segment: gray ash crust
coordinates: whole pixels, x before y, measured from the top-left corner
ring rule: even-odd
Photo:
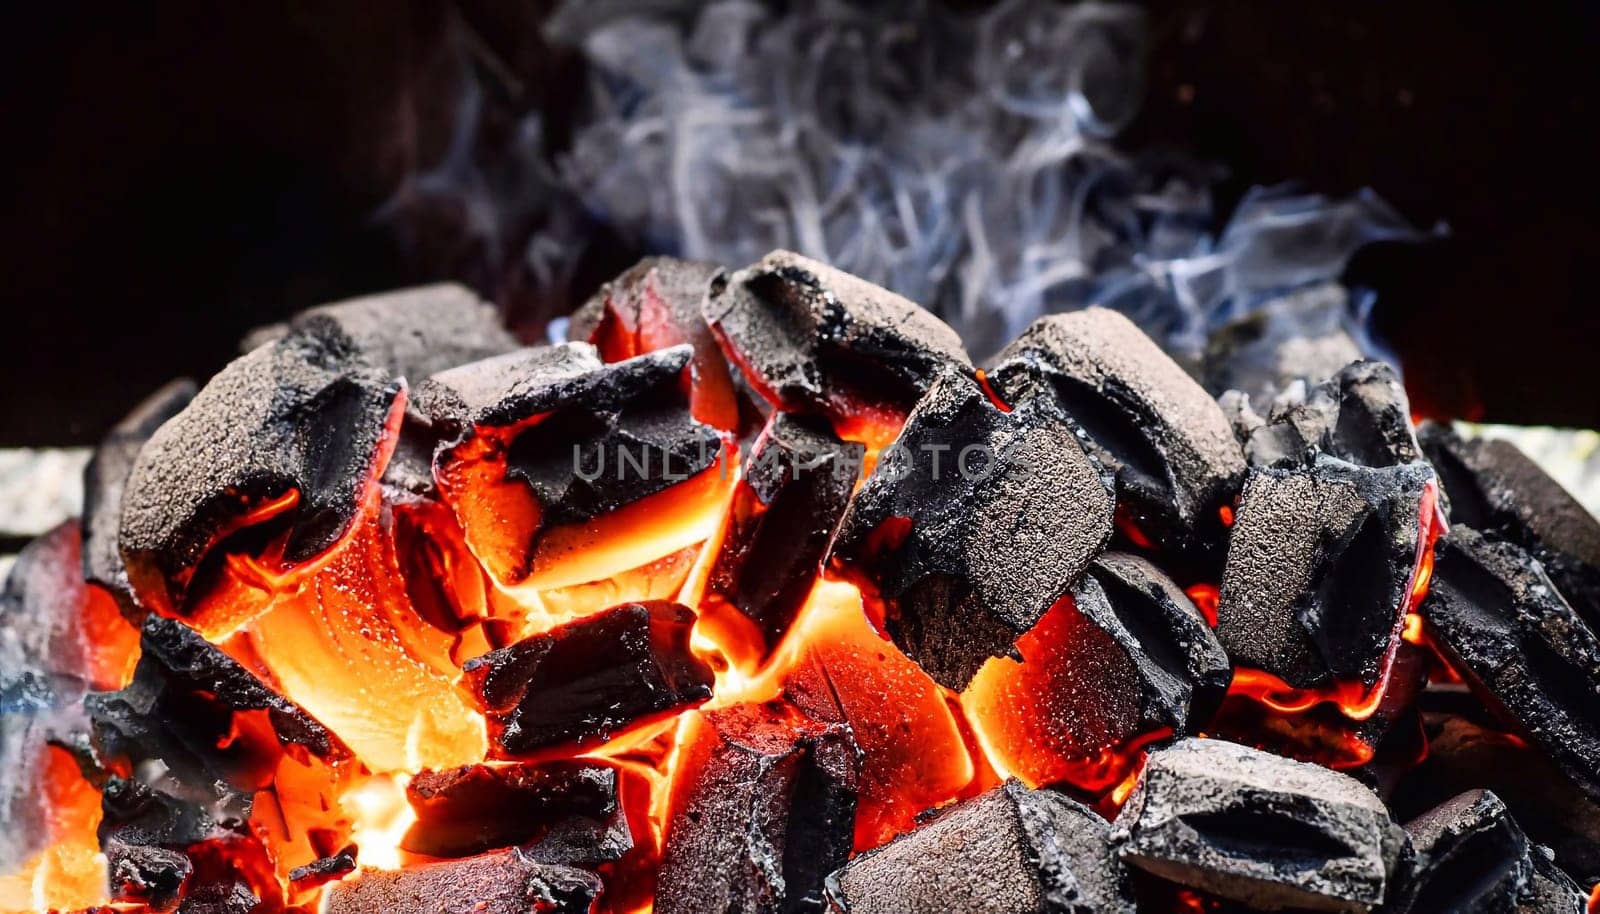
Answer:
[[[363,490],[378,470],[377,459],[391,410],[403,387],[392,374],[365,361],[351,339],[321,322],[291,333],[232,362],[216,375],[183,410],[160,427],[138,454],[123,492],[119,547],[141,601],[154,601],[157,607],[182,610],[193,570],[244,507],[241,500],[273,498],[295,488],[301,497],[289,520],[284,560],[295,564],[324,552],[346,532],[357,515]]]
[[[1109,843],[1109,826],[1096,813],[1064,795],[1042,790],[1030,790],[1013,780],[982,795],[945,808],[914,830],[877,849],[861,854],[827,879],[828,910],[834,914],[944,914],[955,910],[975,914],[1131,914],[1135,910],[1127,873]]]
[[[568,323],[567,340],[589,340],[600,325],[608,308],[617,309],[630,324],[638,326],[643,315],[644,296],[649,295],[660,302],[681,328],[700,328],[694,335],[714,344],[702,313],[702,305],[710,290],[713,279],[724,269],[719,264],[662,256],[645,258],[603,285],[573,313]]]
[[[546,914],[588,914],[603,890],[600,878],[577,868],[540,863],[516,848],[455,860],[423,864],[393,871],[369,870],[328,887],[323,908],[324,914],[528,914],[534,910]]]
[[[1179,734],[1192,733],[1208,720],[1226,692],[1233,672],[1228,657],[1203,615],[1172,580],[1142,557],[1110,551],[1097,558],[1072,590],[1077,610],[1125,649],[1139,675],[1139,703],[1144,732],[1164,725]]]
[[[199,389],[193,381],[185,378],[169,382],[142,401],[101,440],[85,470],[82,534],[83,538],[82,573],[89,582],[101,586],[116,599],[123,613],[133,618],[139,610],[119,548],[118,538],[122,512],[123,492],[139,452],[160,427],[190,403]]]
[[[1579,885],[1556,864],[1548,848],[1535,845],[1530,849],[1531,874],[1527,888],[1516,909],[1517,914],[1584,914],[1587,906],[1587,895]]]
[[[940,684],[960,691],[989,657],[1013,655],[1015,638],[1029,629],[1073,584],[1110,539],[1115,508],[1109,481],[1080,445],[1074,428],[1053,398],[1044,392],[1016,400],[1010,413],[999,410],[969,374],[952,372],[941,377],[912,411],[892,448],[902,459],[884,457],[846,510],[831,556],[879,590],[889,607],[887,626],[896,643]],[[878,549],[873,537],[898,518],[910,519],[909,533],[898,547]],[[967,447],[987,448],[973,455],[962,473],[958,456]]]
[[[1337,282],[1325,282],[1302,288],[1264,302],[1249,314],[1210,332],[1200,371],[1208,391],[1219,396],[1232,389],[1246,394],[1253,403],[1265,405],[1297,381],[1311,386],[1323,382],[1347,364],[1361,358],[1364,351],[1348,309],[1349,292]]]
[[[1287,907],[1314,911],[1367,912],[1379,906],[1392,889],[1407,837],[1375,794],[1352,778],[1317,765],[1292,761],[1258,750],[1214,739],[1187,739],[1151,753],[1139,782],[1112,826],[1111,836],[1122,860],[1157,877],[1267,910]]]
[[[1517,543],[1536,558],[1570,604],[1583,616],[1592,629],[1600,630],[1600,521],[1510,441],[1482,439],[1464,440],[1446,426],[1427,421],[1419,430],[1422,446],[1440,474],[1442,485],[1449,498],[1452,520]]]
[[[1516,545],[1488,537],[1460,524],[1439,541],[1431,587],[1420,609],[1433,641],[1443,649],[1486,705],[1512,723],[1593,800],[1600,801],[1600,639],[1560,594],[1537,561]]]
[[[618,772],[609,765],[573,759],[539,763],[483,764],[420,772],[407,783],[407,800],[418,817],[399,842],[402,850],[434,857],[459,857],[517,845],[538,862],[591,868],[621,858],[634,844],[618,794]]]
[[[850,390],[873,400],[908,409],[946,368],[971,369],[971,363],[957,334],[935,316],[909,300],[866,281],[793,252],[777,250],[756,263],[715,280],[704,303],[704,316],[733,356],[732,360],[754,375],[752,380],[784,409],[827,413],[831,396]]]
[[[1414,854],[1400,889],[1385,908],[1395,914],[1424,914],[1443,910],[1463,914],[1516,914],[1519,899],[1527,893],[1534,870],[1528,840],[1504,804],[1491,791],[1473,790],[1457,796],[1405,824]]]
[[[1226,416],[1213,398],[1131,322],[1117,312],[1095,307],[1040,318],[996,357],[991,379],[1002,397],[1009,401],[1026,395],[1042,373],[1069,416],[1085,430],[1089,451],[1116,474],[1118,496],[1147,535],[1163,547],[1182,553],[1204,552],[1222,536],[1216,511],[1233,497],[1245,473],[1245,463]]]
[[[1235,427],[1250,466],[1292,467],[1310,465],[1323,453],[1362,466],[1378,468],[1426,462],[1411,423],[1409,401],[1395,371],[1384,362],[1359,360],[1344,366],[1322,383],[1312,387],[1293,385],[1274,400],[1264,404],[1266,419],[1256,415],[1254,402],[1236,405]]]
[[[1378,468],[1362,467],[1320,453],[1308,467],[1252,469],[1243,488],[1224,567],[1216,633],[1234,661],[1269,672],[1296,688],[1312,688],[1340,679],[1376,683],[1383,657],[1393,643],[1416,555],[1421,498],[1434,473],[1424,462]]]

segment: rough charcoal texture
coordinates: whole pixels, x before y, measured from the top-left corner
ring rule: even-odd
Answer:
[[[1516,910],[1518,914],[1585,914],[1586,905],[1586,895],[1577,883],[1556,865],[1547,848],[1534,845],[1531,850],[1532,872],[1528,887]]]
[[[1416,562],[1421,500],[1433,474],[1423,463],[1368,469],[1321,454],[1309,468],[1253,468],[1243,490],[1222,579],[1217,635],[1235,662],[1268,672],[1297,688],[1325,686],[1336,680],[1376,683],[1384,657],[1398,638],[1402,607]]]
[[[1450,503],[1451,520],[1514,542],[1535,556],[1571,606],[1582,614],[1592,629],[1600,630],[1600,521],[1510,441],[1481,439],[1463,440],[1442,424],[1424,423],[1419,432],[1423,447],[1438,472]]]
[[[1207,390],[1219,396],[1230,389],[1245,393],[1253,403],[1263,408],[1295,381],[1315,385],[1334,375],[1339,369],[1362,356],[1362,347],[1351,331],[1356,330],[1348,308],[1349,293],[1341,284],[1332,282],[1313,285],[1264,302],[1245,316],[1210,333],[1204,358],[1203,373]]]
[[[1430,634],[1486,703],[1519,729],[1593,799],[1600,800],[1600,641],[1551,583],[1539,564],[1518,546],[1490,539],[1465,526],[1457,526],[1439,541],[1432,583],[1421,610]]]
[[[512,849],[457,860],[425,864],[392,871],[370,870],[329,887],[324,904],[324,914],[534,914],[588,914],[603,890],[598,876],[570,867],[540,863],[518,850]]]
[[[701,714],[690,723],[671,789],[670,818],[654,902],[657,914],[816,912],[824,910],[823,885],[827,875],[844,863],[852,846],[859,753],[847,726],[818,724],[781,705],[740,705]]]
[[[1291,761],[1265,752],[1213,739],[1188,739],[1150,754],[1142,778],[1112,826],[1112,835],[1123,860],[1158,877],[1264,909],[1288,907],[1320,911],[1363,912],[1377,907],[1390,889],[1406,838],[1376,795],[1350,777],[1316,765]]]
[[[896,643],[936,681],[955,690],[963,689],[989,657],[1012,654],[1015,638],[1030,628],[1067,590],[1109,540],[1113,522],[1114,497],[1098,466],[1080,447],[1074,431],[1054,399],[1042,390],[1016,401],[1009,412],[999,410],[970,375],[953,372],[942,377],[909,415],[903,431],[850,504],[835,543],[832,556],[878,591],[886,606],[888,631]]]
[[[181,412],[160,427],[138,454],[123,493],[119,546],[139,601],[164,611],[182,611],[194,571],[208,551],[249,511],[252,501],[274,499],[292,490],[299,492],[298,504],[273,524],[287,524],[283,561],[297,564],[324,552],[347,530],[356,517],[366,488],[378,471],[380,451],[401,386],[391,373],[364,361],[354,342],[329,324],[319,323],[293,332],[230,363],[209,382]]]
[[[292,889],[297,892],[311,889],[342,878],[355,870],[357,865],[359,848],[351,843],[335,853],[318,859],[308,864],[291,870],[289,877]]]
[[[102,439],[85,471],[84,505],[82,519],[83,550],[82,563],[84,577],[113,595],[124,612],[132,616],[137,612],[134,596],[118,545],[118,532],[121,522],[123,492],[139,452],[160,426],[177,414],[194,398],[197,388],[192,380],[182,379],[169,383],[145,399]]]
[[[594,865],[619,858],[632,844],[619,801],[616,769],[604,764],[562,760],[542,764],[476,765],[440,771],[423,770],[407,784],[407,798],[417,817],[400,842],[404,850],[436,857],[456,857],[519,844],[538,861],[571,865]]]
[[[1311,465],[1323,453],[1363,467],[1385,467],[1416,463],[1424,458],[1411,424],[1409,400],[1394,370],[1384,362],[1360,360],[1345,366],[1324,382],[1308,390],[1298,388],[1272,405],[1268,418],[1252,425],[1242,443],[1251,466],[1293,467]]]
[[[785,413],[774,413],[753,448],[743,481],[735,493],[728,528],[707,584],[715,598],[734,608],[758,628],[769,649],[777,645],[806,600],[834,532],[846,508],[861,467],[864,450],[861,445],[843,442],[822,424]]]
[[[933,315],[907,299],[831,267],[787,251],[773,251],[757,263],[714,281],[703,314],[754,386],[780,408],[836,415],[839,396],[855,397],[894,408],[909,409],[945,368],[970,369],[970,361],[956,333]]]
[[[1072,591],[1077,610],[1108,634],[1127,651],[1140,675],[1139,701],[1143,732],[1163,725],[1178,733],[1190,732],[1208,720],[1227,690],[1232,673],[1228,657],[1202,614],[1174,582],[1148,561],[1130,554],[1111,552],[1098,557]]]
[[[631,725],[704,702],[710,698],[714,672],[690,651],[689,640],[695,617],[690,609],[667,601],[625,604],[567,624],[471,660],[462,669],[488,719],[496,755],[513,757],[564,745],[588,746],[602,743]]]
[[[935,818],[883,847],[858,856],[828,879],[829,910],[838,914],[943,914],[957,910],[966,914],[1131,914],[1135,910],[1126,872],[1108,841],[1109,825],[1090,809],[1058,793],[1030,790],[1013,781],[940,812]]]
[[[1401,914],[1447,911],[1462,914],[1513,914],[1532,877],[1533,866],[1528,840],[1505,806],[1491,791],[1473,790],[1457,796],[1405,825],[1415,856],[1398,894],[1385,909]]]
[[[1131,519],[1155,543],[1177,550],[1198,550],[1221,536],[1216,514],[1236,493],[1246,466],[1226,417],[1212,397],[1127,318],[1104,308],[1041,317],[999,355],[991,378],[1007,402],[1023,397],[1041,370],[1065,410],[1086,434],[1091,453],[1116,474],[1118,498]]]

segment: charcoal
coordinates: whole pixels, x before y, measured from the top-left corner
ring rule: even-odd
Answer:
[[[575,868],[539,863],[518,849],[511,849],[462,859],[418,865],[392,871],[368,870],[330,886],[325,896],[323,914],[572,914],[589,914],[602,891],[599,877]]]
[[[1504,716],[1593,799],[1600,800],[1600,640],[1557,591],[1538,562],[1514,544],[1493,540],[1462,524],[1439,541],[1431,587],[1421,609],[1429,635],[1486,704]]]
[[[1510,441],[1481,439],[1463,440],[1445,426],[1426,422],[1419,431],[1423,447],[1437,470],[1450,501],[1451,520],[1516,543],[1535,557],[1570,605],[1582,615],[1592,630],[1600,631],[1600,521]]]
[[[133,780],[112,775],[102,789],[102,817],[97,831],[112,879],[113,900],[151,904],[162,909],[185,911],[213,910],[209,906],[226,903],[232,895],[236,874],[270,866],[265,850],[249,832],[250,796],[224,786],[203,802],[191,802]],[[210,794],[213,788],[193,783],[179,786],[194,794]],[[248,911],[258,900],[252,895]]]
[[[741,484],[735,491],[726,532],[707,584],[711,604],[731,606],[758,629],[769,649],[777,646],[807,598],[831,538],[846,508],[863,460],[863,446],[843,442],[826,427],[790,414],[774,413],[755,445]]]
[[[1579,885],[1556,865],[1548,849],[1535,845],[1530,852],[1532,867],[1528,888],[1516,910],[1518,914],[1586,914],[1586,897]]]
[[[697,714],[680,738],[680,754],[670,796],[665,846],[653,906],[658,914],[817,912],[823,910],[824,879],[844,862],[851,848],[859,761],[857,749],[847,726],[817,724],[784,705],[743,705]]]
[[[1365,912],[1380,904],[1391,887],[1407,836],[1373,793],[1353,779],[1320,766],[1287,760],[1258,750],[1213,739],[1187,739],[1149,754],[1141,779],[1112,826],[1112,836],[1124,861],[1163,879],[1265,909],[1290,907],[1321,911]]]
[[[1218,513],[1236,494],[1246,466],[1227,420],[1216,402],[1151,340],[1121,314],[1097,307],[1040,318],[999,355],[990,376],[1001,397],[1012,402],[1036,385],[1041,371],[1066,412],[1086,433],[1089,451],[1116,476],[1118,503],[1142,534],[1163,548],[1186,553],[1203,552],[1221,539],[1222,527]]]
[[[1295,381],[1315,385],[1334,375],[1342,367],[1363,355],[1357,335],[1363,333],[1350,313],[1348,291],[1336,281],[1309,286],[1266,300],[1246,315],[1210,332],[1202,364],[1206,388],[1216,396],[1233,389],[1247,394],[1252,402],[1265,406]]]
[[[247,882],[234,880],[220,883],[202,883],[186,893],[184,900],[178,909],[178,914],[254,914],[262,901]]]
[[[1111,850],[1108,824],[1088,808],[1056,792],[1029,790],[1013,780],[982,795],[943,810],[929,822],[878,849],[859,856],[828,878],[830,910],[843,914],[943,914],[954,910],[974,914],[1131,914],[1135,910],[1124,867]]]
[[[1272,674],[1297,689],[1358,681],[1370,688],[1379,680],[1398,637],[1418,555],[1421,508],[1433,474],[1423,463],[1370,469],[1320,454],[1308,468],[1254,468],[1245,483],[1223,573],[1216,633],[1234,661]]]
[[[209,382],[182,411],[161,426],[139,452],[124,488],[118,544],[140,604],[168,614],[189,612],[201,560],[225,537],[242,549],[281,537],[282,561],[287,567],[310,560],[328,549],[350,528],[381,465],[401,386],[391,373],[366,363],[349,337],[320,324],[295,331],[230,363]],[[226,631],[247,620],[250,608],[231,603],[223,611],[233,615],[208,627]],[[266,521],[259,517],[261,505],[295,494],[298,500]],[[272,530],[243,543],[241,525]]]
[[[1528,840],[1499,798],[1489,791],[1473,790],[1457,796],[1405,825],[1416,855],[1399,892],[1386,909],[1401,914],[1447,911],[1463,914],[1513,914],[1531,878],[1533,867]]]
[[[712,670],[689,650],[689,637],[696,616],[686,607],[665,601],[625,604],[564,625],[471,660],[462,668],[489,721],[494,753],[499,757],[514,757],[565,745],[588,747],[607,741],[624,729],[702,703],[711,697]]]
[[[1361,466],[1386,467],[1419,462],[1423,456],[1411,424],[1409,401],[1393,369],[1383,362],[1362,360],[1348,364],[1323,383],[1310,389],[1296,388],[1297,396],[1286,396],[1273,404],[1267,419],[1242,442],[1251,466],[1295,467],[1311,465],[1319,454],[1327,454]]]
[[[187,856],[178,851],[157,846],[129,845],[113,838],[105,850],[108,861],[108,874],[114,897],[120,900],[144,905],[155,911],[165,912],[174,910],[183,896],[184,883],[192,876],[193,865]]]
[[[591,866],[618,858],[632,846],[618,796],[617,770],[604,764],[562,760],[541,764],[475,765],[440,771],[424,770],[410,780],[406,794],[417,819],[402,838],[401,847],[410,852],[437,857],[459,857],[519,844],[539,862]]]
[[[704,305],[704,317],[755,388],[774,405],[784,410],[819,413],[837,421],[862,404],[875,404],[902,412],[911,408],[945,368],[970,370],[970,361],[954,331],[919,305],[856,277],[794,253],[780,250],[745,268],[714,280]]]
[[[182,379],[169,383],[145,399],[102,439],[85,471],[84,509],[82,519],[83,552],[82,565],[84,577],[113,595],[125,614],[133,617],[137,611],[134,596],[118,545],[118,531],[121,522],[123,491],[140,450],[162,425],[186,407],[196,394],[197,388],[192,380]]]
[[[289,875],[291,887],[297,892],[303,892],[342,878],[354,871],[357,865],[359,848],[355,845],[351,844],[330,855],[318,858],[310,863],[293,869]]]
[[[1115,508],[1108,481],[1079,445],[1073,429],[1051,396],[1038,394],[1016,400],[1009,412],[999,409],[970,375],[951,373],[941,378],[909,415],[903,432],[856,495],[842,521],[832,554],[850,573],[865,580],[887,605],[886,629],[903,651],[941,684],[960,691],[990,657],[1014,654],[1012,644],[1060,598],[1109,540]]]

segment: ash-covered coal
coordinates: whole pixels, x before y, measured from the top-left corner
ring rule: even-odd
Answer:
[[[1345,365],[1326,380],[1308,389],[1298,384],[1262,406],[1270,408],[1264,420],[1240,405],[1234,424],[1251,466],[1291,467],[1313,464],[1318,454],[1326,454],[1360,466],[1378,468],[1425,462],[1411,421],[1409,401],[1394,369],[1383,362],[1361,360]]]
[[[1405,824],[1414,854],[1401,888],[1386,909],[1401,914],[1446,911],[1468,914],[1515,914],[1520,900],[1528,891],[1534,870],[1528,840],[1503,803],[1491,791],[1477,790],[1463,793]]]
[[[330,886],[323,909],[326,914],[565,914],[590,914],[603,889],[599,877],[576,868],[540,863],[518,849],[511,849],[462,859],[423,864],[399,870],[368,870]]]
[[[589,867],[619,858],[633,845],[618,796],[618,771],[604,763],[560,760],[536,765],[521,763],[476,765],[440,771],[424,770],[410,780],[405,791],[416,818],[399,843],[404,850],[435,857],[458,857],[516,845],[540,862]]]
[[[880,848],[859,856],[828,878],[829,911],[835,914],[942,914],[953,911],[983,914],[1129,914],[1135,910],[1127,873],[1110,843],[1108,823],[1090,809],[1061,794],[1028,789],[1013,780],[986,793],[938,812],[926,823]]]

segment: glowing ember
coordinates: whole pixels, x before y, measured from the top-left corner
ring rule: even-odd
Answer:
[[[406,785],[409,779],[402,775],[380,775],[369,779],[343,796],[339,802],[354,824],[350,836],[359,851],[358,861],[362,868],[397,869],[405,862],[400,845],[407,830],[415,822],[416,816],[406,797]]]

